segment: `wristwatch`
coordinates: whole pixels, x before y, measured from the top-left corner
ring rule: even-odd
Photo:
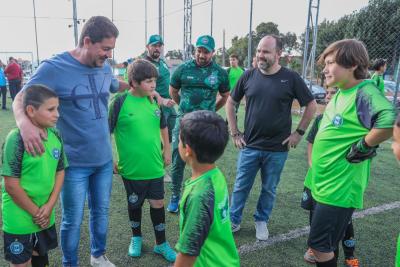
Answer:
[[[303,136],[305,133],[305,131],[299,128],[297,128],[296,131],[300,136]]]

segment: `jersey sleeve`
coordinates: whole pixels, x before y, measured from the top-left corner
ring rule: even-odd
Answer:
[[[384,95],[371,83],[358,90],[356,98],[356,106],[358,118],[360,122],[365,128],[370,129],[375,128],[377,129],[392,128],[396,118],[396,114],[394,109],[390,102],[386,99]]]
[[[16,128],[9,133],[3,146],[2,161],[2,167],[1,176],[7,176],[15,178],[20,178],[22,170],[22,163],[24,151],[24,146],[21,135]]]
[[[245,71],[241,76],[235,86],[231,92],[231,97],[235,102],[239,103],[244,96],[245,95],[245,91],[244,90],[248,77],[249,76],[251,71],[256,71],[254,70],[248,70],[250,71]]]
[[[128,93],[121,93],[114,96],[109,105],[109,112],[108,117],[109,127],[110,133],[113,133],[115,128],[117,124],[119,114],[123,104],[126,98],[127,94]]]
[[[314,100],[314,98],[310,90],[307,86],[302,78],[296,72],[292,72],[294,76],[294,89],[295,97],[298,101],[300,105],[302,107],[307,105],[310,101]]]
[[[181,228],[181,234],[176,247],[179,252],[192,256],[199,256],[202,247],[208,235],[213,221],[215,196],[212,186],[209,190],[202,190],[201,193],[193,195],[189,195],[184,206],[185,219],[183,220],[183,224]]]
[[[322,114],[321,114],[316,117],[310,130],[308,134],[306,139],[309,143],[313,144],[317,133],[318,131],[320,122],[322,118]]]
[[[182,69],[184,68],[184,64],[179,65],[177,68],[173,73],[171,77],[170,84],[172,87],[178,90],[181,88],[181,79]]]
[[[37,84],[41,84],[47,86],[49,89],[54,90],[57,79],[54,79],[54,66],[47,62],[45,61],[41,63],[36,71],[28,81],[23,87],[21,91],[25,91],[24,90],[32,85]]]
[[[56,172],[61,171],[68,167],[68,163],[64,148],[63,140],[60,133],[57,129],[53,128],[50,128],[51,132],[52,130],[53,132],[59,140],[61,144],[60,157],[58,161]]]
[[[225,93],[230,91],[229,84],[229,79],[227,71],[221,68],[220,74],[221,76],[221,82],[218,89],[220,93]]]

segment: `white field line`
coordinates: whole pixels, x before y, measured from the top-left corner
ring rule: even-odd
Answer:
[[[304,227],[292,230],[287,233],[271,237],[266,241],[256,241],[253,243],[243,245],[239,247],[239,253],[242,255],[259,250],[260,249],[279,243],[291,240],[308,234],[310,229],[309,225]],[[367,216],[378,214],[390,210],[400,208],[400,201],[396,201],[391,203],[385,204],[360,211],[353,214],[353,218],[356,219],[363,218]]]

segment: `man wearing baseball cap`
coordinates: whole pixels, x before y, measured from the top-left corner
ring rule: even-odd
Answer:
[[[163,98],[167,101],[163,101],[161,106],[163,114],[167,123],[168,130],[170,141],[171,143],[172,131],[175,125],[176,116],[176,112],[173,106],[175,103],[171,99],[169,92],[170,75],[169,68],[165,61],[161,56],[163,50],[164,44],[162,37],[159,35],[151,35],[148,40],[146,47],[147,52],[144,58],[149,61],[157,68],[159,75],[156,82],[156,92]]]
[[[185,162],[180,158],[178,149],[180,121],[185,114],[198,110],[205,110],[216,111],[224,106],[229,95],[229,84],[227,72],[212,60],[215,50],[215,42],[212,36],[204,35],[197,39],[194,59],[189,60],[181,64],[172,75],[169,90],[171,97],[179,106],[175,127],[172,134],[172,166],[171,170],[172,182],[172,196],[169,204],[167,208],[168,211],[174,213],[178,212],[178,205],[180,197],[182,180],[185,166]]]

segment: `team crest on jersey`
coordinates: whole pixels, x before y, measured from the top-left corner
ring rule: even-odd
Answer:
[[[160,109],[156,109],[158,110],[155,110],[155,114],[159,119],[161,115],[161,113]]]
[[[213,74],[212,74],[207,78],[210,84],[211,85],[215,85],[217,82],[218,81],[218,77]]]
[[[335,127],[339,127],[343,125],[343,118],[340,114],[336,114],[333,119],[332,122],[332,123]]]
[[[15,241],[11,243],[10,247],[9,247],[12,254],[17,255],[21,254],[23,252],[24,248],[23,244],[22,243],[18,241]]]
[[[60,150],[58,148],[54,148],[52,151],[52,155],[57,161],[60,157]]]
[[[131,204],[135,204],[138,200],[138,195],[137,195],[134,193],[133,193],[129,196],[128,200]]]

